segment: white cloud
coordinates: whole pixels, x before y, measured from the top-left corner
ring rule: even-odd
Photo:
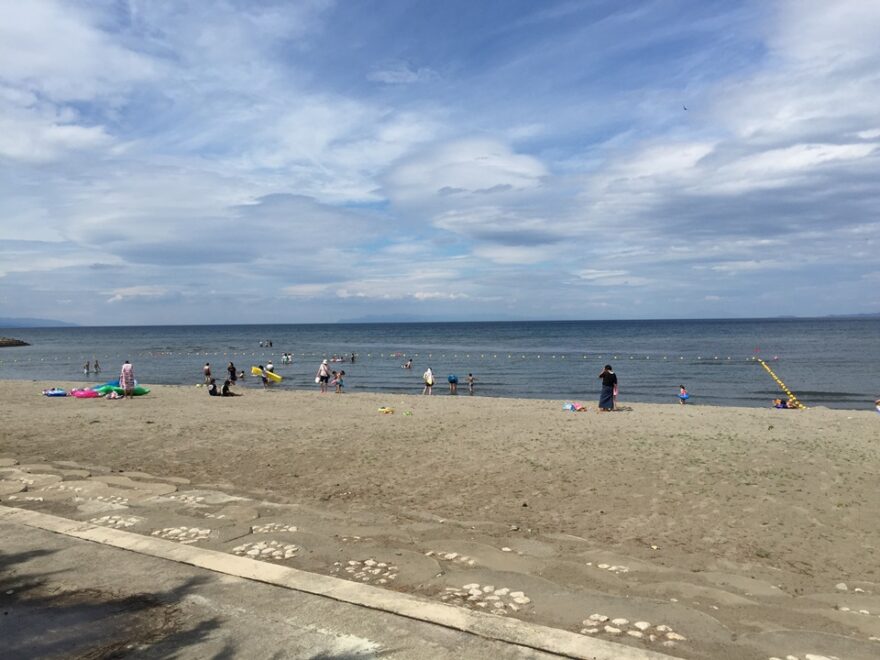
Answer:
[[[46,0],[35,2],[19,2],[15,0],[0,0],[0,76],[6,83],[36,90],[54,101],[90,100],[100,96],[112,95],[133,82],[155,77],[160,67],[153,59],[124,47],[94,24],[91,16],[74,5]]]
[[[386,84],[410,84],[435,80],[439,75],[430,68],[424,67],[417,68],[406,62],[394,62],[382,66],[376,67],[368,73],[367,79],[374,82],[378,82]]]
[[[393,201],[403,203],[433,203],[441,196],[479,195],[533,189],[541,185],[541,180],[547,173],[545,166],[537,159],[528,155],[515,153],[506,145],[496,140],[481,138],[473,138],[442,143],[413,154],[396,165],[386,177],[386,190]]]
[[[150,285],[140,285],[137,286],[118,288],[109,292],[111,297],[107,299],[107,303],[116,303],[142,299],[154,300],[164,298],[172,291],[168,286]]]

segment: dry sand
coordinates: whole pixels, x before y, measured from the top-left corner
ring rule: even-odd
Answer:
[[[52,399],[38,395],[45,383],[0,381],[0,454],[24,461],[68,461],[184,478],[199,484],[275,502],[301,505],[314,520],[371,530],[375,545],[405,543],[421,553],[438,545],[505,549],[504,571],[528,577],[533,593],[558,594],[558,607],[548,607],[534,620],[573,629],[567,598],[573,593],[600,602],[666,603],[690,640],[675,651],[687,657],[764,657],[809,652],[852,657],[879,655],[880,601],[880,508],[880,415],[873,411],[787,410],[636,404],[619,412],[596,414],[594,401],[585,413],[563,412],[562,401],[500,399],[439,394],[434,397],[249,390],[237,398],[209,397],[202,388],[158,386],[149,395],[128,401]],[[379,406],[392,406],[395,414],[380,414]]]

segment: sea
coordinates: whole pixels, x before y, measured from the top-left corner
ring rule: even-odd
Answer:
[[[467,396],[466,377],[470,372],[475,378],[475,396],[554,399],[591,405],[598,398],[602,365],[611,364],[619,379],[619,405],[635,402],[677,403],[680,384],[690,392],[689,405],[768,407],[774,398],[788,396],[756,358],[762,358],[779,379],[804,405],[848,409],[871,409],[880,392],[880,318],[588,321],[403,323],[24,328],[0,329],[0,335],[27,341],[31,346],[0,348],[0,379],[95,385],[117,377],[123,360],[132,361],[139,384],[195,385],[202,382],[202,368],[207,361],[222,384],[229,361],[249,375],[238,387],[261,387],[259,379],[250,375],[250,367],[271,362],[284,380],[273,389],[316,389],[315,374],[322,359],[343,358],[331,368],[345,371],[346,392],[421,393],[423,371],[430,366],[436,377],[435,394],[449,395],[448,375],[459,377],[458,396]],[[82,366],[97,359],[102,373],[85,375]],[[294,355],[291,364],[281,363],[284,352]],[[413,359],[413,369],[401,368],[408,359]]]

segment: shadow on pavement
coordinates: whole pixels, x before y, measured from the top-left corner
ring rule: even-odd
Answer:
[[[208,578],[191,577],[172,589],[147,593],[110,593],[95,589],[71,589],[51,578],[66,571],[35,571],[29,562],[55,554],[55,550],[35,550],[18,553],[0,553],[0,643],[5,658],[74,658],[82,660],[124,657],[128,656],[173,658],[184,657],[205,657],[204,651],[192,653],[192,649],[207,640],[222,624],[218,616],[196,622],[187,621],[177,603]],[[234,657],[234,648],[227,642],[219,652],[212,652],[210,656],[219,660]]]

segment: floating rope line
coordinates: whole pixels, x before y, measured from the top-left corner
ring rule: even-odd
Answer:
[[[801,403],[798,399],[778,376],[774,372],[764,360],[760,358],[755,358],[774,380],[785,393],[789,397],[789,401],[793,402],[798,409],[806,409],[807,407]]]

